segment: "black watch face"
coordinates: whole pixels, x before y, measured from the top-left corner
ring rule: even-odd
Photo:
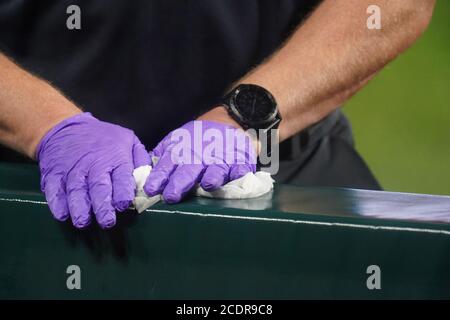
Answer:
[[[260,87],[254,86],[247,86],[249,87],[240,88],[235,97],[235,106],[237,110],[243,118],[249,122],[256,123],[260,123],[269,120],[275,116],[277,111],[275,101],[271,95],[264,89]]]

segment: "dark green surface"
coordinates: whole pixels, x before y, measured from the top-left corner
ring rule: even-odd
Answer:
[[[38,172],[35,167],[4,164],[0,166],[0,261],[0,298],[450,298],[450,225],[446,224],[374,219],[357,215],[361,211],[386,210],[402,212],[406,210],[421,210],[432,213],[450,208],[450,198],[339,189],[313,189],[288,186],[277,186],[273,194],[259,199],[240,201],[223,201],[204,199],[191,199],[179,205],[158,204],[142,215],[127,212],[120,215],[117,227],[110,231],[102,231],[95,226],[85,231],[77,231],[67,223],[59,223],[53,219],[38,189]],[[72,292],[66,288],[66,267],[73,264],[80,265],[82,273],[82,290]],[[373,264],[380,265],[382,289],[373,291],[366,289],[366,267]],[[19,202],[5,199],[33,200],[39,203]]]

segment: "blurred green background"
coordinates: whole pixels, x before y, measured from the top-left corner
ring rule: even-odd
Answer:
[[[390,64],[374,79],[345,105],[344,110],[351,120],[355,136],[356,146],[382,185],[387,190],[450,195],[450,0],[439,0],[436,5],[432,21],[428,29],[412,47]]]

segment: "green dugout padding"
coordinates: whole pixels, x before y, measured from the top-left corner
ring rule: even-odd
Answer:
[[[197,198],[191,198],[178,205],[159,204],[140,215],[130,211],[119,214],[117,227],[109,231],[101,230],[95,225],[84,231],[75,230],[69,222],[61,223],[54,220],[39,189],[39,172],[36,166],[3,164],[0,169],[0,298],[73,298],[94,299],[117,298],[170,299],[201,299],[358,298],[450,298],[450,225],[445,223],[372,218],[380,212],[403,217],[411,213],[435,216],[448,216],[450,209],[450,197],[432,196],[344,189],[318,188],[305,188],[278,184],[273,193],[254,200],[225,201]],[[79,265],[81,289],[68,290],[66,283],[69,275],[66,271],[70,265]],[[378,266],[381,289],[367,289],[367,279],[372,275],[367,273],[367,268],[372,265]],[[373,285],[378,280],[371,276],[369,283]]]

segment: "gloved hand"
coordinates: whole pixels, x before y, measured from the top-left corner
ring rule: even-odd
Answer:
[[[256,172],[256,149],[249,136],[241,129],[223,123],[211,121],[197,121],[189,122],[180,128],[169,133],[150,154],[159,159],[147,179],[144,189],[147,195],[152,196],[162,193],[164,200],[168,203],[178,203],[198,182],[205,191],[213,191],[228,182],[239,178],[250,172]],[[212,151],[215,140],[220,147]]]
[[[128,208],[135,195],[135,185],[132,173],[137,166],[150,164],[150,158],[144,147],[131,130],[96,119],[89,113],[82,113],[66,119],[55,126],[46,134],[38,145],[36,153],[41,173],[41,189],[45,194],[49,206],[54,216],[58,220],[63,221],[71,217],[73,225],[78,228],[84,228],[91,223],[91,211],[95,216],[97,221],[102,228],[110,228],[116,224],[115,210],[122,211]]]

